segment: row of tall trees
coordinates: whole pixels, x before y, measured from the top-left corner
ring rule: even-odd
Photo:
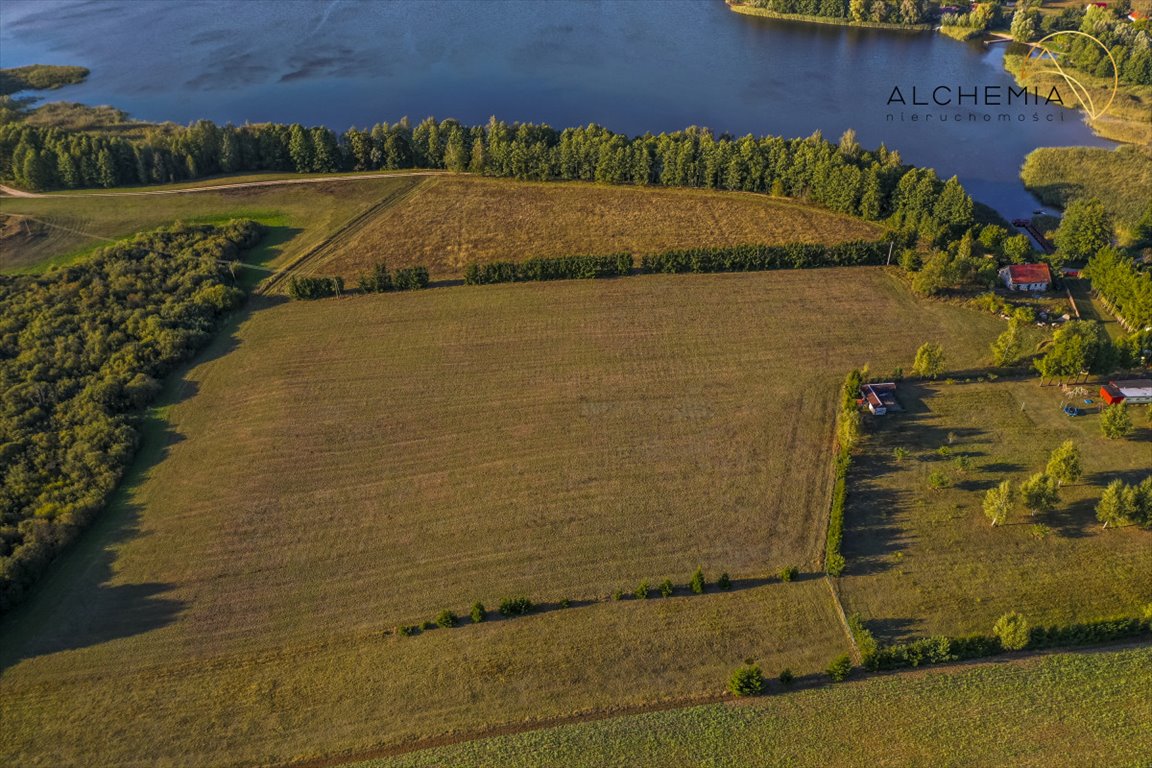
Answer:
[[[1090,260],[1083,273],[1091,280],[1093,289],[1103,296],[1128,323],[1134,329],[1152,328],[1152,273],[1138,269],[1133,259],[1116,248],[1106,247],[1099,250]]]
[[[51,560],[102,507],[128,465],[137,444],[136,421],[141,408],[159,392],[161,378],[179,362],[206,343],[220,316],[242,300],[242,292],[233,286],[227,262],[259,239],[263,230],[256,223],[246,221],[220,226],[175,226],[108,247],[82,263],[37,276],[0,276],[0,613],[15,604]]]
[[[901,226],[924,227],[934,235],[960,232],[972,223],[972,201],[954,178],[943,182],[932,170],[911,168],[883,146],[874,151],[863,150],[850,130],[835,144],[816,133],[804,139],[717,135],[696,126],[678,132],[630,137],[594,125],[558,131],[546,125],[501,122],[493,118],[484,126],[465,126],[454,120],[426,119],[414,127],[405,120],[337,134],[327,128],[269,124],[235,126],[199,121],[186,127],[167,125],[150,128],[139,137],[77,133],[12,123],[0,127],[0,176],[30,190],[176,182],[214,174],[247,171],[326,172],[429,168],[523,179],[583,180],[619,184],[682,186],[749,191],[808,199],[831,209],[876,221],[896,215]]]

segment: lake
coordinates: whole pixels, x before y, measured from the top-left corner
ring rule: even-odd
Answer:
[[[116,106],[143,120],[188,122],[200,118],[233,123],[272,121],[324,124],[338,130],[409,116],[415,121],[429,114],[474,123],[493,115],[506,120],[545,122],[560,127],[594,122],[625,133],[662,132],[697,124],[721,132],[805,136],[818,129],[831,139],[853,127],[865,147],[886,143],[909,162],[935,168],[942,178],[957,174],[974,196],[1010,217],[1030,213],[1036,205],[1017,175],[1026,153],[1039,146],[1113,145],[1092,135],[1078,113],[1045,103],[1007,106],[913,106],[913,87],[921,102],[939,86],[944,97],[987,87],[1003,96],[1013,81],[1002,69],[1003,45],[958,42],[936,34],[860,29],[751,18],[730,12],[720,0],[483,2],[332,0],[196,2],[169,0],[0,0],[0,66],[9,67],[32,63],[78,64],[93,70],[88,82],[51,93],[50,98]],[[907,105],[888,103],[897,86]]]

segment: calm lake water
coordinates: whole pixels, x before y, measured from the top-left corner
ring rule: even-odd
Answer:
[[[88,82],[53,93],[52,98],[117,106],[145,120],[279,121],[324,124],[338,130],[406,116],[417,120],[429,114],[480,123],[493,114],[506,120],[547,122],[557,127],[595,122],[626,133],[661,132],[699,124],[719,132],[804,136],[818,129],[833,139],[852,126],[866,147],[884,142],[910,162],[936,168],[942,178],[957,174],[974,196],[1012,217],[1037,207],[1017,179],[1025,154],[1038,146],[1112,145],[1093,136],[1076,112],[1045,105],[913,107],[913,86],[921,100],[937,86],[971,89],[1013,84],[1001,67],[1004,46],[960,43],[931,33],[917,34],[771,21],[735,15],[719,0],[513,1],[478,2],[335,0],[216,1],[170,0],[0,0],[0,66],[36,63],[80,64],[93,70]],[[886,104],[898,85],[908,106]],[[962,117],[962,122],[939,122],[942,115]]]

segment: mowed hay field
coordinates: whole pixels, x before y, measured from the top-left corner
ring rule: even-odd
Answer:
[[[141,188],[150,194],[114,194],[125,190],[53,195],[37,198],[0,197],[0,272],[39,271],[50,265],[67,263],[107,243],[107,239],[119,239],[180,220],[192,222],[250,218],[270,226],[270,232],[255,251],[246,255],[247,260],[280,267],[321,244],[325,239],[358,216],[395,202],[428,178],[421,176],[381,175],[377,178],[179,193],[167,193],[178,187]],[[262,174],[204,181],[203,188],[225,183],[263,182],[279,177]]]
[[[718,695],[731,668],[752,657],[772,672],[816,673],[847,646],[826,584],[816,575],[827,516],[832,409],[844,370],[867,361],[881,371],[907,364],[924,338],[941,340],[956,366],[974,366],[1001,325],[991,316],[913,298],[898,278],[877,268],[800,271],[450,288],[259,307],[220,338],[184,377],[130,489],[24,608],[0,626],[0,762],[17,765],[230,765],[357,751],[527,720]],[[551,607],[535,615],[400,637],[385,630],[431,619],[444,607],[465,615],[474,599],[495,608],[501,597],[520,594]],[[682,586],[674,598],[607,600],[611,592],[668,577]],[[682,587],[698,564],[713,578],[727,569],[738,589],[695,596]],[[806,572],[793,584],[766,577],[786,564]],[[883,316],[886,333],[866,333]]]
[[[678,248],[763,243],[816,242],[831,243],[880,237],[884,231],[875,224],[787,199],[742,193],[699,190],[597,185],[588,183],[527,182],[466,176],[442,176],[426,180],[416,192],[331,244],[301,271],[353,277],[381,261],[392,267],[426,265],[434,277],[458,277],[469,263],[582,254],[632,253],[637,256]]]
[[[1095,399],[1098,385],[1071,399],[1057,386],[1042,387],[1034,380],[907,385],[899,396],[908,411],[866,421],[869,427],[860,458],[850,473],[844,551],[849,566],[840,582],[846,610],[858,612],[882,639],[912,635],[989,633],[996,618],[1009,611],[1020,611],[1034,624],[1061,624],[1118,616],[1139,616],[1152,599],[1152,532],[1135,526],[1103,530],[1093,510],[1107,484],[1118,477],[1132,484],[1152,473],[1152,431],[1142,407],[1130,409],[1137,429],[1128,440],[1108,440],[1101,435],[1098,413],[1069,418],[1060,408],[1068,400]],[[1085,474],[1080,482],[1062,487],[1060,504],[1052,514],[1031,516],[1021,508],[1005,525],[992,527],[981,509],[985,490],[1008,478],[1017,484],[1045,467],[1050,452],[1068,438],[1080,446]],[[943,470],[952,486],[938,491],[928,488],[929,474]],[[958,471],[955,460],[963,454],[973,462],[970,471]],[[900,446],[909,456],[898,462],[893,452]]]
[[[970,668],[925,670],[773,696],[749,703],[710,705],[665,712],[654,712],[487,739],[355,764],[347,768],[475,768],[493,766],[508,768],[599,768],[604,765],[661,768],[668,766],[711,765],[740,768],[786,765],[794,768],[859,767],[936,768],[940,766],[1015,766],[1021,768],[1081,768],[1085,766],[1146,766],[1152,758],[1152,649],[1144,648],[985,662]]]

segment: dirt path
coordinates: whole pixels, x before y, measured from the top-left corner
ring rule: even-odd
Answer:
[[[41,193],[29,192],[0,184],[0,193],[14,198],[50,198],[95,197],[146,196],[185,194],[270,186],[325,183],[335,181],[353,181],[418,176],[432,176],[449,174],[449,171],[429,170],[398,173],[376,174],[339,175],[293,179],[285,179],[219,184],[175,189],[164,189],[137,191],[111,192]]]
[[[516,723],[483,729],[468,733],[458,733],[407,742],[360,752],[275,764],[275,768],[330,768],[473,741],[613,718],[727,702],[736,705],[752,705],[763,700],[755,697],[738,699],[722,692],[628,707],[623,707]],[[1062,654],[1082,654],[1119,651],[1149,646],[1147,641],[1133,640],[1097,646],[1056,648],[1000,655],[951,663],[873,673],[856,673],[845,685],[877,677],[899,676],[920,677],[931,674],[953,672],[984,665],[1022,666],[1034,658]],[[814,689],[832,685],[821,675],[812,675],[797,680],[791,690]]]

